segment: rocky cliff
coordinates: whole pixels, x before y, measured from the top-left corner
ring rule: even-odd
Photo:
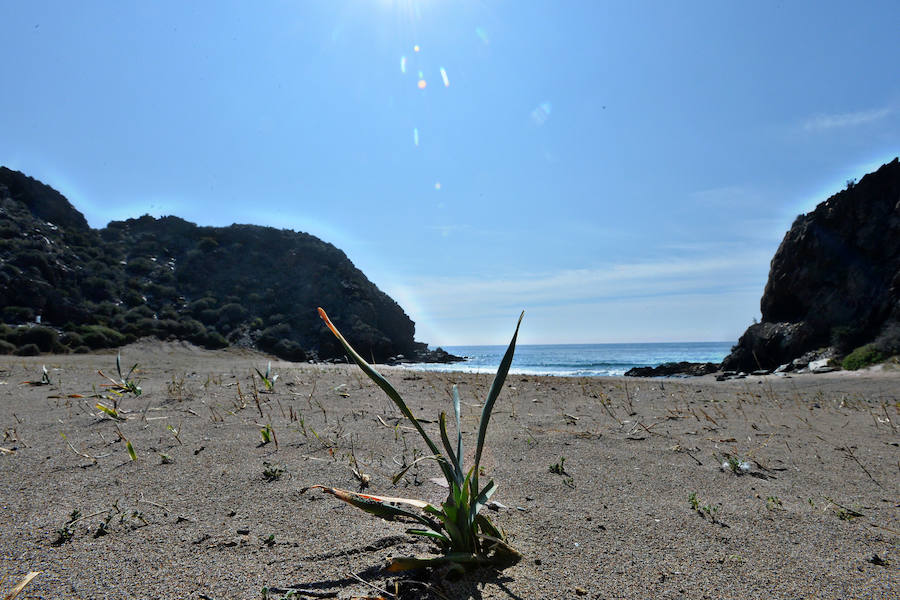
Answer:
[[[838,356],[872,342],[885,354],[900,352],[900,164],[896,158],[856,183],[848,182],[847,188],[820,204],[810,213],[797,218],[772,259],[769,276],[761,302],[762,321],[749,327],[723,363],[723,369],[745,370],[770,369],[786,363],[810,351],[830,346]]]
[[[426,358],[426,345],[414,341],[415,326],[399,305],[368,280],[339,249],[308,234],[249,225],[233,225],[225,228],[201,227],[176,217],[144,217],[111,223],[103,230],[91,230],[83,216],[57,191],[18,172],[0,168],[0,352],[64,351],[116,346],[149,334],[164,339],[184,339],[210,348],[234,344],[255,347],[290,360],[343,356],[333,336],[321,325],[315,307],[324,306],[335,323],[365,357],[383,361],[397,355]],[[33,326],[39,316],[41,327]]]

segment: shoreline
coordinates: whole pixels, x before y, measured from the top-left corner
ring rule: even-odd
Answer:
[[[259,598],[264,587],[277,599],[291,589],[313,590],[339,598],[366,597],[399,586],[401,598],[647,598],[887,597],[900,586],[900,505],[884,500],[900,497],[900,371],[838,372],[786,378],[763,376],[717,383],[713,376],[684,379],[510,375],[491,420],[482,465],[499,487],[491,515],[526,558],[500,573],[475,571],[452,583],[430,573],[414,579],[381,571],[386,556],[428,556],[430,545],[405,536],[403,523],[385,523],[324,495],[299,490],[314,483],[357,490],[350,457],[371,479],[370,492],[440,501],[445,491],[429,481],[438,471],[426,460],[393,486],[390,479],[421,445],[391,402],[353,366],[271,362],[280,379],[269,393],[252,374],[270,359],[254,352],[206,351],[158,342],[123,348],[122,365],[139,363],[141,395],[119,397],[120,423],[105,417],[94,405],[108,400],[89,397],[104,381],[96,372],[115,373],[115,353],[0,358],[0,419],[7,434],[2,443],[0,550],[8,588],[30,571],[40,571],[22,597]],[[400,367],[383,369],[431,433],[439,412],[450,410],[449,387],[457,383],[462,397],[464,437],[469,448],[492,374],[421,372]],[[92,517],[71,524],[72,537],[54,545],[75,510]],[[727,455],[748,463],[746,475],[721,469]],[[35,387],[19,382],[37,379],[46,363],[52,385]],[[270,424],[279,443],[261,444],[260,429]],[[134,445],[138,461],[131,461],[117,430]],[[97,535],[100,522],[110,518],[105,534]],[[564,459],[564,475],[549,472]]]

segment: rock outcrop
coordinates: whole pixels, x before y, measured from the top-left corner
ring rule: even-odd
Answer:
[[[775,368],[817,348],[834,346],[838,354],[843,354],[858,346],[875,341],[891,352],[898,352],[900,321],[900,163],[896,158],[856,183],[848,182],[847,188],[820,204],[810,213],[798,217],[780,245],[771,263],[770,273],[761,302],[762,321],[749,327],[723,363],[723,368],[744,371]]]
[[[0,353],[34,338],[35,321],[40,320],[39,351],[65,351],[117,346],[144,336],[185,340],[211,348],[232,344],[257,348],[290,360],[343,357],[342,349],[320,321],[315,308],[321,306],[364,357],[382,361],[398,355],[440,360],[446,357],[429,351],[426,344],[414,341],[415,325],[399,305],[367,279],[339,249],[309,234],[250,225],[202,227],[176,217],[143,217],[110,223],[102,230],[91,229],[82,215],[57,191],[16,171],[0,167],[0,343]]]
[[[654,367],[649,366],[641,367],[635,367],[625,372],[624,375],[630,377],[662,377],[685,376],[701,376],[716,372],[720,369],[720,365],[716,363],[699,363],[683,361],[664,363]]]

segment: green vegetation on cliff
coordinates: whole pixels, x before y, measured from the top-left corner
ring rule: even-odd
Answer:
[[[144,336],[185,340],[212,349],[231,344],[257,348],[289,360],[343,357],[343,350],[320,324],[315,307],[324,303],[351,340],[366,356],[381,361],[400,353],[410,357],[425,350],[425,345],[414,342],[414,325],[398,304],[372,284],[339,249],[308,234],[259,226],[201,227],[177,217],[143,217],[110,223],[102,230],[91,229],[83,217],[59,192],[18,172],[0,168],[0,353],[67,352],[118,346]]]

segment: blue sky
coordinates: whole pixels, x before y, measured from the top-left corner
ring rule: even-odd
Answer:
[[[434,344],[506,343],[520,309],[526,310],[521,343],[735,340],[757,314],[771,256],[795,216],[900,153],[900,2],[560,2],[413,0],[289,2],[117,2],[7,2],[0,4],[3,83],[0,95],[0,163],[45,181],[65,194],[96,228],[114,219],[171,213],[206,226],[251,223],[306,231],[336,245],[417,322],[417,339]]]

